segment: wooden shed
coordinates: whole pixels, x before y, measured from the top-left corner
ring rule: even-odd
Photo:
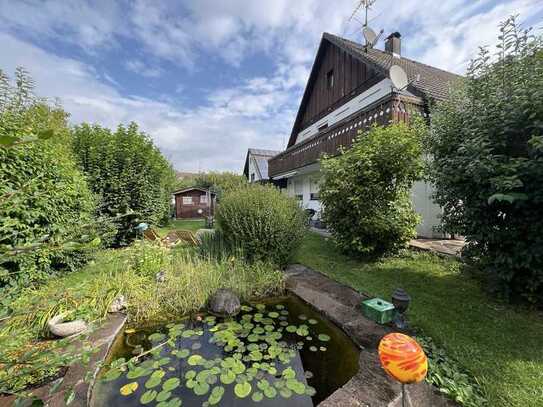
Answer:
[[[177,219],[200,218],[214,215],[215,202],[216,194],[204,188],[190,187],[177,191],[173,193],[175,201],[175,216]]]

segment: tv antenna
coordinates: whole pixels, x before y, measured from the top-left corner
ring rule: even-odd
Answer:
[[[408,77],[405,71],[401,66],[397,65],[392,65],[389,69],[389,76],[392,83],[394,89],[398,91],[402,91],[406,89],[411,84],[420,80],[420,74],[417,74],[414,80],[409,81]]]
[[[371,7],[377,0],[360,0],[360,1],[353,12],[349,20],[350,21],[354,19],[360,22],[355,16],[360,9],[364,8],[365,12],[365,19],[364,19],[362,32],[364,37],[366,41],[365,45],[366,53],[368,48],[373,48],[383,34],[384,30],[381,30],[377,35],[375,32],[368,24],[368,11]]]

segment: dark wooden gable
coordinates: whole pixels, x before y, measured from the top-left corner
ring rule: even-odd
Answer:
[[[322,118],[331,111],[335,109],[381,80],[384,79],[384,75],[373,66],[362,61],[343,49],[323,38],[320,44],[317,54],[299,109],[287,147],[292,146],[296,141],[296,134]],[[333,76],[333,86],[329,86],[329,76],[332,72]]]

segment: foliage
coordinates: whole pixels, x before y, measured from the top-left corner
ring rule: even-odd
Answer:
[[[438,347],[431,338],[417,335],[416,339],[423,348],[429,363],[427,381],[438,388],[442,392],[462,405],[468,407],[478,407],[487,405],[487,401],[483,395],[479,384],[467,373],[464,370],[458,363],[450,358],[443,349]]]
[[[85,250],[78,243],[93,241],[91,218],[94,207],[94,200],[81,173],[78,169],[69,146],[70,136],[67,126],[67,115],[60,106],[50,104],[46,101],[35,97],[32,92],[32,81],[23,69],[17,69],[14,87],[0,70],[0,288],[4,288],[3,299],[8,300],[7,292],[46,278],[57,271],[67,268],[74,268],[86,258]]]
[[[543,405],[543,393],[535,391],[543,381],[543,359],[541,349],[541,335],[543,323],[540,313],[498,302],[488,297],[470,273],[464,272],[462,264],[455,259],[405,250],[400,255],[372,260],[353,259],[341,253],[330,239],[326,239],[314,233],[308,233],[294,261],[308,266],[371,297],[389,298],[396,287],[403,287],[410,295],[412,299],[407,315],[410,325],[431,337],[446,351],[448,357],[458,362],[460,370],[473,377],[473,381],[479,384],[491,407],[538,407]]]
[[[239,247],[249,260],[269,260],[281,266],[286,265],[300,243],[305,230],[306,216],[295,200],[284,195],[277,189],[271,186],[259,185],[248,185],[231,191],[224,195],[217,212],[217,224],[228,244],[233,247]]]
[[[217,199],[220,200],[222,196],[230,191],[235,190],[247,184],[247,180],[243,175],[239,175],[231,172],[213,172],[201,173],[195,178],[193,186],[209,189],[217,194]]]
[[[418,219],[412,208],[409,194],[412,183],[420,177],[423,169],[421,140],[426,128],[422,123],[416,122],[409,126],[403,123],[386,127],[373,127],[367,132],[359,135],[349,150],[343,150],[339,156],[321,159],[323,179],[320,191],[321,200],[324,208],[323,219],[331,231],[339,247],[345,252],[358,255],[377,254],[398,251],[411,238],[415,236],[415,229]]]
[[[98,215],[109,218],[116,225],[117,233],[114,240],[114,245],[124,245],[130,242],[136,235],[133,228],[140,221],[155,224],[167,222],[170,216],[171,193],[175,180],[175,176],[172,167],[147,135],[139,130],[134,122],[125,127],[120,125],[115,132],[97,125],[82,124],[73,129],[73,147],[81,167],[93,192],[99,196]]]
[[[470,64],[467,78],[448,101],[439,105],[433,116],[433,127],[429,141],[429,150],[434,158],[431,169],[436,189],[436,200],[444,209],[443,223],[446,231],[465,236],[468,244],[464,254],[486,272],[493,285],[507,297],[520,294],[532,303],[543,299],[543,240],[540,235],[543,224],[543,190],[541,186],[543,171],[543,59],[542,38],[533,38],[519,27],[513,17],[501,24],[497,55],[492,59],[488,49],[482,47],[480,55]]]
[[[113,300],[120,295],[124,295],[128,303],[127,311],[132,322],[140,324],[148,324],[176,319],[181,315],[197,311],[205,305],[210,295],[220,288],[231,288],[244,300],[276,293],[283,289],[283,274],[268,263],[247,264],[237,258],[222,262],[208,261],[198,258],[189,250],[171,250],[145,242],[138,242],[126,249],[103,250],[81,270],[58,278],[49,279],[43,286],[26,288],[11,304],[12,314],[0,323],[0,392],[18,392],[27,386],[44,381],[58,374],[61,368],[71,361],[79,361],[85,354],[74,353],[65,348],[67,341],[43,341],[48,335],[46,324],[52,316],[67,311],[72,319],[82,319],[94,325],[103,321]],[[164,282],[157,284],[156,273],[164,271]],[[26,355],[24,365],[18,364],[22,353]]]
[[[242,315],[222,322],[212,315],[201,316],[201,322],[186,320],[180,323],[170,323],[163,329],[149,332],[132,330],[125,336],[125,342],[135,349],[140,349],[140,354],[127,360],[123,357],[112,361],[108,370],[101,375],[98,389],[101,394],[110,395],[115,399],[118,392],[130,401],[136,398],[143,404],[153,401],[173,403],[177,406],[182,405],[181,396],[200,396],[203,404],[218,405],[226,391],[241,399],[251,396],[252,401],[259,402],[265,396],[270,399],[281,396],[287,399],[295,394],[311,396],[316,395],[316,390],[307,384],[307,378],[313,376],[312,372],[295,370],[297,350],[308,348],[317,355],[327,351],[331,338],[315,319],[308,319],[305,314],[293,315],[283,303],[272,304],[254,304],[242,306]],[[152,345],[143,352],[146,340]],[[299,325],[289,321],[289,313],[292,320],[300,321]],[[179,373],[180,363],[183,367]],[[209,336],[209,341],[203,339]]]

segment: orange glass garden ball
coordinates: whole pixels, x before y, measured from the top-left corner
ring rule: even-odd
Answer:
[[[412,338],[406,335],[399,333],[391,333],[383,337],[379,344],[378,350],[381,364],[386,372],[393,378],[402,383],[408,384],[422,381],[426,376],[428,368],[428,363],[426,355],[420,345]]]

